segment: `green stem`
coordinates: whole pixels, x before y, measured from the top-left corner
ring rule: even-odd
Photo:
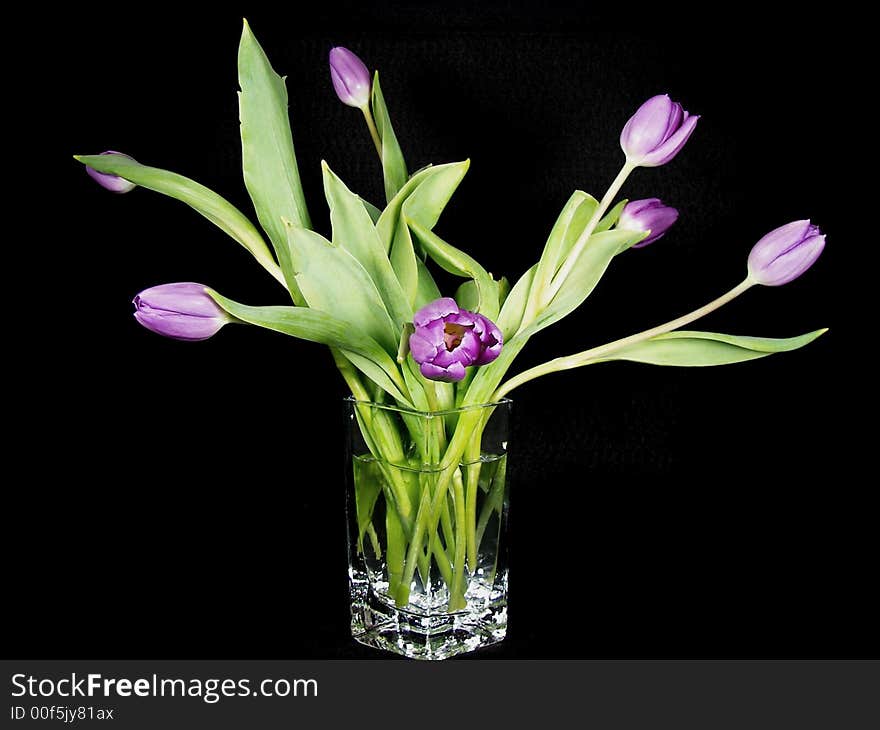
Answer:
[[[543,375],[562,370],[570,369],[598,362],[617,351],[627,347],[682,327],[721,307],[753,286],[754,282],[748,278],[723,295],[703,306],[687,314],[655,327],[582,352],[558,358],[526,370],[499,386],[493,396],[493,400],[500,399],[521,385]]]
[[[367,125],[380,160],[380,163],[382,160],[382,143],[371,112],[369,105],[365,105],[362,109]]]
[[[452,585],[453,577],[450,558],[443,549],[443,547],[440,543],[439,538],[435,533],[432,543],[432,550],[436,564],[437,564],[443,579],[447,586]]]
[[[627,161],[609,187],[593,214],[584,230],[575,243],[566,259],[550,283],[543,297],[543,301],[536,303],[542,308],[547,306],[558,292],[566,279],[570,274],[596,226],[617,195],[630,173],[634,170],[636,166]]]
[[[481,543],[490,518],[493,512],[497,511],[500,517],[502,512],[504,496],[506,485],[506,455],[501,460],[493,477],[492,484],[482,508],[476,529],[476,542],[478,550]]]
[[[388,574],[389,584],[388,592],[390,596],[397,597],[405,584],[408,601],[408,590],[409,582],[402,579],[405,573],[406,537],[398,517],[393,507],[386,499],[386,569]]]
[[[460,610],[465,607],[464,590],[465,548],[467,539],[465,529],[466,519],[465,498],[460,469],[456,469],[452,479],[453,485],[455,512],[455,532],[456,536],[455,549],[455,557],[453,567],[453,582],[449,589],[449,598],[448,611]]]
[[[409,601],[410,589],[416,568],[423,553],[422,544],[426,530],[431,501],[429,494],[429,490],[425,489],[422,493],[414,529],[405,558],[401,579],[396,583],[394,592],[389,586],[389,591],[395,598],[397,607],[405,607]]]
[[[477,566],[476,515],[476,506],[479,487],[481,445],[479,435],[476,435],[466,449],[464,457],[466,463],[467,475],[465,517],[467,528],[467,555],[468,565],[471,575],[475,574]]]
[[[378,535],[371,521],[367,526],[366,531],[369,537],[375,555],[377,559],[381,559],[382,555],[382,550]]]
[[[478,427],[481,414],[476,411],[466,411],[461,414],[457,428],[446,450],[443,460],[443,465],[437,476],[437,481],[432,499],[426,501],[424,492],[417,512],[414,531],[407,555],[403,579],[408,586],[414,574],[425,533],[436,532],[440,517],[443,502],[468,442],[474,430]]]
[[[455,545],[455,535],[451,515],[449,508],[448,502],[444,499],[441,515],[441,526],[446,546],[448,557],[450,563],[454,561]]]

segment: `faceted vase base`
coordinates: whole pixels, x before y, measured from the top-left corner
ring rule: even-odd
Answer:
[[[388,597],[367,588],[352,602],[352,637],[363,645],[420,660],[440,660],[501,642],[505,638],[507,627],[507,614],[506,597],[497,597],[489,602],[468,600],[469,607],[475,604],[479,606],[449,613],[441,612],[425,612],[416,607],[397,608]]]

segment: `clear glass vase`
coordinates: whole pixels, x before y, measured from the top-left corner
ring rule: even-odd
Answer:
[[[418,659],[442,659],[502,641],[507,633],[507,524],[508,502],[507,452],[511,402],[507,401],[445,411],[422,412],[350,399],[346,402],[347,440],[347,513],[352,635],[359,643]]]

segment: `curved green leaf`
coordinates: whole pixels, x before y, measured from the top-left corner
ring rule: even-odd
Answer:
[[[404,293],[405,298],[414,307],[417,296],[419,283],[419,269],[418,264],[422,262],[415,254],[413,243],[410,232],[403,219],[399,217],[392,247],[390,251],[390,263]],[[426,268],[425,273],[430,276]]]
[[[630,240],[641,240],[646,234],[612,230],[592,235],[576,265],[562,287],[547,307],[530,322],[521,322],[512,337],[508,335],[509,330],[502,328],[502,332],[505,336],[505,343],[497,359],[489,365],[479,368],[462,404],[471,405],[484,402],[491,397],[514,360],[531,336],[566,316],[579,306],[590,295],[611,261],[623,245]],[[510,309],[498,320],[504,323],[504,327],[513,327],[516,323],[517,311],[515,305],[527,283],[528,272],[514,288],[508,299]]]
[[[608,230],[617,223],[624,208],[629,200],[623,199],[616,204],[598,223],[593,231],[596,233],[602,232]]]
[[[407,218],[406,223],[415,235],[428,255],[444,270],[456,275],[473,279],[476,286],[479,303],[477,310],[492,321],[497,320],[498,310],[498,285],[481,265],[469,255],[445,242],[430,230],[414,220]]]
[[[420,185],[434,168],[429,166],[413,174],[380,214],[375,224],[386,253],[390,251],[399,220],[402,206],[411,193]]]
[[[648,233],[614,229],[592,235],[566,280],[546,308],[535,316],[533,321],[525,324],[522,334],[529,336],[560,320],[582,304],[591,293],[605,272],[612,259],[622,248],[643,239]]]
[[[418,278],[416,296],[413,309],[417,310],[426,304],[441,297],[439,289],[430,272],[422,261],[417,258],[416,263]]]
[[[557,219],[549,235],[536,269],[529,294],[530,320],[543,299],[543,293],[581,233],[584,229],[598,206],[598,202],[593,197],[582,191],[575,191],[567,202]]]
[[[243,322],[279,332],[287,335],[337,348],[357,367],[372,380],[401,403],[412,405],[400,372],[394,361],[376,341],[348,323],[326,312],[308,307],[274,306],[256,307],[237,303],[208,288],[207,293],[228,313]]]
[[[374,225],[378,222],[381,212],[377,207],[365,200],[361,199],[362,204],[366,210],[371,220]]]
[[[474,311],[479,305],[479,295],[474,280],[468,279],[458,287],[453,297],[458,306],[466,310]]]
[[[424,299],[428,291],[437,289],[430,274],[416,254],[409,228],[403,222],[406,216],[412,217],[429,228],[433,227],[467,170],[469,163],[467,161],[424,168],[413,175],[398,192],[380,215],[376,225],[377,234],[391,261],[392,266],[407,300],[414,310],[431,299]]]
[[[378,70],[374,75],[372,90],[372,109],[377,129],[382,145],[382,162],[384,183],[387,201],[391,201],[401,188],[405,185],[408,176],[405,161],[398,141],[393,129],[380,85]]]
[[[171,197],[187,204],[220,228],[248,250],[266,270],[284,284],[284,279],[279,268],[260,233],[244,214],[222,197],[204,186],[179,174],[162,169],[144,165],[124,155],[118,154],[75,156],[78,161],[101,172],[117,175],[140,186]]]
[[[466,160],[461,162],[442,165],[430,168],[422,181],[405,200],[401,207],[401,217],[415,221],[424,228],[430,230],[434,228],[442,212],[469,169],[470,161]]]
[[[667,366],[704,367],[737,363],[764,357],[775,353],[791,351],[806,346],[828,330],[820,329],[796,337],[786,338],[769,338],[738,336],[710,332],[690,331],[673,331],[627,347],[595,362],[604,362],[614,360],[625,360]]]
[[[282,218],[306,228],[311,226],[297,164],[288,114],[288,97],[284,79],[273,70],[265,53],[245,20],[238,53],[239,98],[244,182],[252,200],[260,222],[272,242],[286,279],[296,302],[301,304],[289,257],[287,235]]]
[[[362,200],[348,188],[326,163],[322,162],[325,195],[330,210],[333,244],[347,251],[360,263],[372,280],[397,326],[412,320],[413,311],[382,245],[375,227]],[[413,270],[413,292],[415,288],[416,270]]]
[[[535,264],[521,276],[508,295],[505,300],[496,323],[501,330],[506,342],[515,335],[520,328],[526,305],[538,265]]]
[[[381,296],[367,271],[348,251],[331,243],[313,231],[288,223],[288,233],[296,279],[305,301],[309,306],[327,313],[376,340],[390,356],[396,355],[400,330],[389,314]]]

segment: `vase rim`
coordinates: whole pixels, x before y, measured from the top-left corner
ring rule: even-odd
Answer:
[[[513,403],[512,399],[505,397],[490,402],[434,411],[427,411],[391,404],[368,401],[358,399],[353,396],[347,396],[344,401],[353,405],[362,405],[385,410],[425,417],[443,416],[453,414],[459,414],[464,412],[501,406],[509,406]]]

